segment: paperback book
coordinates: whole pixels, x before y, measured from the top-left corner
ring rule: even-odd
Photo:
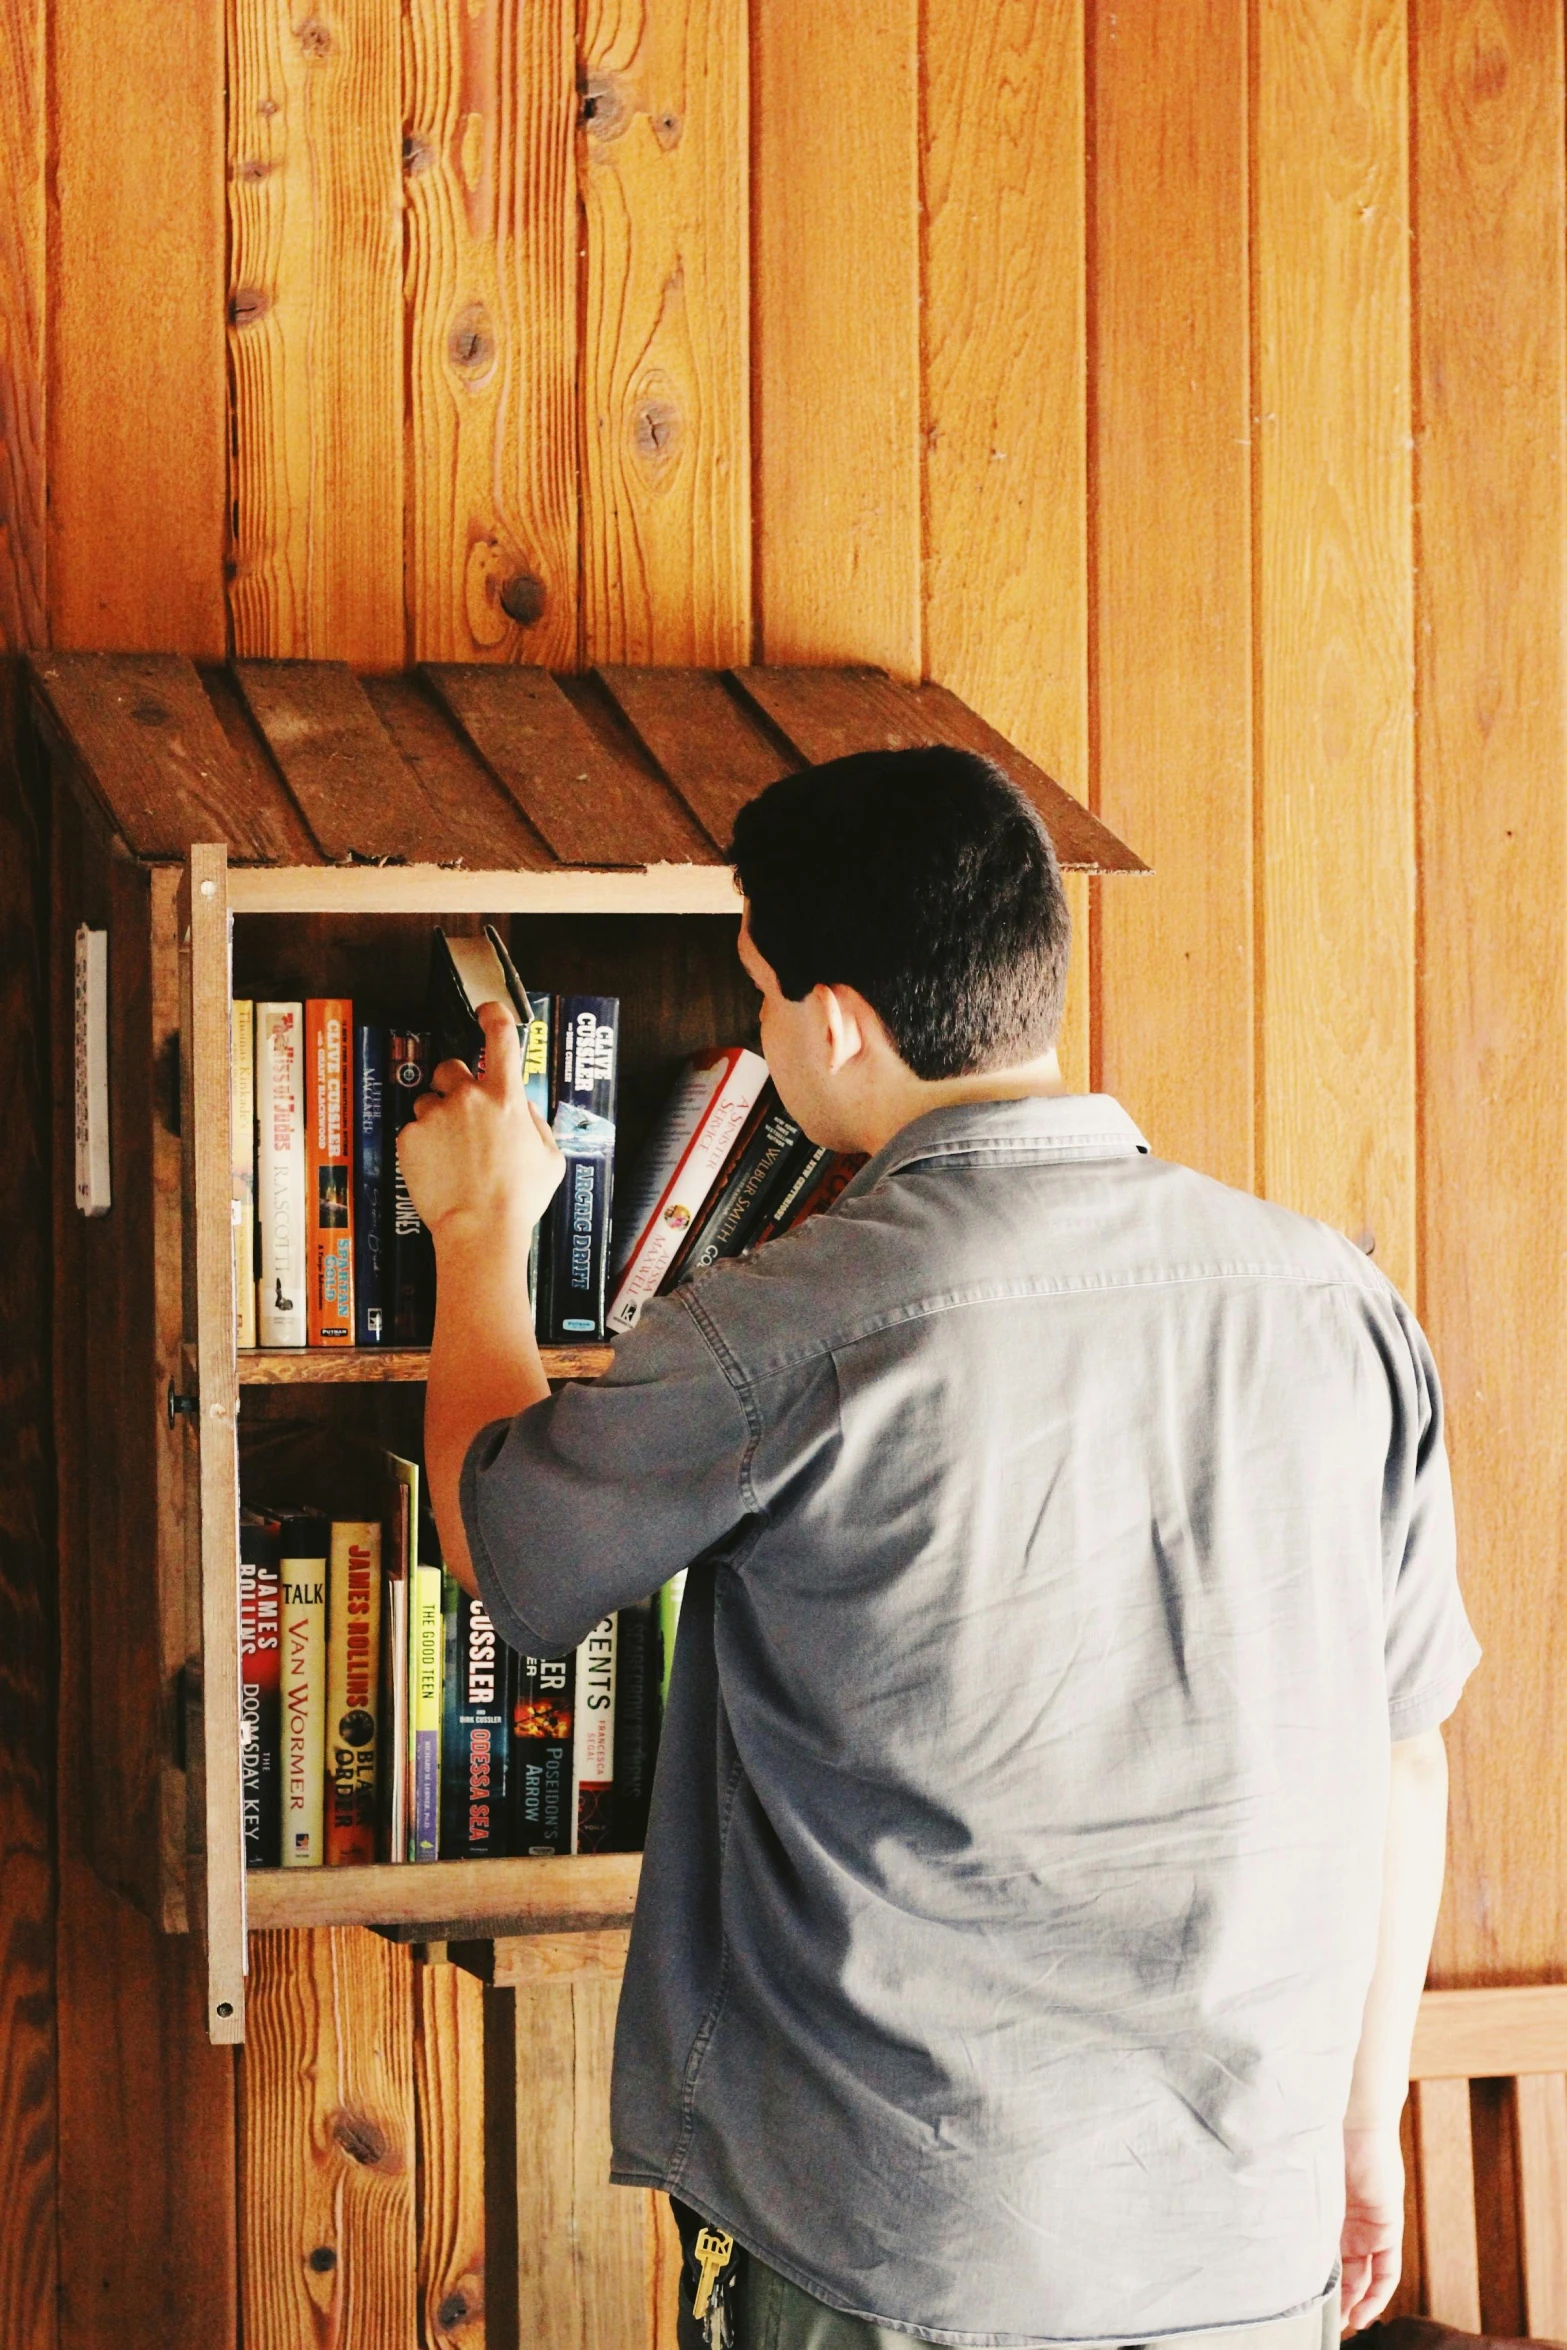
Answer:
[[[275,1868],[281,1861],[280,1735],[281,1715],[279,1527],[262,1514],[248,1510],[241,1512],[239,1543],[240,1569],[240,1747],[242,1809],[246,1866]]]
[[[572,1792],[572,1852],[588,1853],[609,1849],[613,1841],[617,1634],[617,1616],[610,1614],[596,1624],[576,1651],[573,1717]]]
[[[573,1839],[573,1710],[575,1670],[573,1657],[550,1659],[526,1656],[517,1659],[513,1719],[512,1776],[513,1853],[538,1856],[571,1852]]]
[[[279,1530],[282,1714],[282,1866],[292,1868],[320,1866],[323,1858],[326,1686],[326,1587],[328,1560],[328,1520],[311,1511],[283,1515]]]
[[[507,1850],[508,1761],[512,1721],[512,1652],[500,1641],[482,1602],[465,1592],[448,1571],[443,1584],[445,1642],[440,1857],[475,1859],[501,1854]]]
[[[571,1345],[604,1338],[613,1189],[619,1002],[612,997],[564,995],[555,999],[551,1123],[566,1162],[565,1175],[547,1213],[547,1263],[543,1285],[542,1333],[548,1343]]]
[[[303,1347],[307,1341],[306,1146],[303,1089],[303,1004],[262,1002],[255,1009],[256,1128],[256,1185],[261,1247],[257,1307],[259,1344],[268,1348]]]
[[[352,1092],[352,1006],[344,999],[310,999],[306,1006],[306,1029],[310,1078],[310,1114],[308,1122],[308,1207],[310,1218],[310,1282],[307,1341],[311,1346],[350,1346],[354,1344],[353,1251],[350,1133]]]
[[[388,1056],[389,1032],[382,1024],[361,1024],[355,1028],[354,1067],[354,1167],[353,1206],[355,1338],[360,1348],[387,1344],[390,1334],[385,1277],[391,1202],[391,1150],[394,1139],[389,1132]]]
[[[365,1520],[332,1522],[328,1594],[326,1745],[327,1779],[325,1858],[328,1865],[366,1864],[375,1859],[379,1745],[379,1657],[382,1607],[381,1527]]]

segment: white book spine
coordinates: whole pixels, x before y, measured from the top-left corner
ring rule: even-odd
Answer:
[[[80,925],[76,931],[74,980],[75,1146],[74,1187],[76,1206],[84,1215],[97,1216],[108,1212],[111,1204],[109,1133],[107,1027],[107,931]]]
[[[721,1054],[696,1059],[687,1068],[637,1163],[623,1205],[617,1211],[613,1271],[618,1279],[651,1225],[684,1155],[703,1122],[732,1065],[732,1056]]]
[[[612,1614],[599,1621],[576,1651],[572,1739],[572,1853],[583,1849],[584,1812],[591,1808],[599,1813],[598,1833],[590,1833],[588,1849],[602,1849],[607,1822],[604,1816],[613,1786],[618,1632],[618,1616]]]
[[[654,1296],[691,1223],[702,1206],[767,1080],[766,1063],[759,1054],[742,1054],[729,1071],[728,1080],[710,1106],[706,1118],[691,1139],[619,1281],[606,1322],[612,1336],[633,1329],[646,1302]]]
[[[262,1347],[304,1347],[307,1335],[306,1306],[308,1282],[306,1247],[307,1140],[304,1117],[303,1005],[299,1003],[261,1003],[256,1006],[255,1050],[257,1134],[256,1177],[261,1259],[257,1322]]]
[[[255,1213],[255,1005],[249,1000],[236,1000],[231,1007],[231,1090],[232,1210],[234,1226],[236,1345],[244,1350],[257,1346],[257,1289],[254,1255]]]

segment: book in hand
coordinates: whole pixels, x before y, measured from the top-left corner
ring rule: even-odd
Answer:
[[[257,1298],[257,1325],[260,1346],[267,1348],[304,1347],[307,1338],[306,1157],[303,1003],[261,1002],[255,1006],[256,1196],[260,1267]]]
[[[766,1064],[761,1055],[736,1046],[700,1053],[688,1063],[635,1168],[615,1224],[613,1295],[606,1322],[612,1336],[632,1329],[648,1299],[655,1295],[707,1200],[766,1083]]]
[[[323,1859],[326,1691],[326,1593],[329,1547],[329,1520],[312,1511],[282,1514],[279,1525],[282,1733],[282,1865],[287,1868],[320,1866]]]
[[[575,1658],[571,1656],[553,1659],[525,1656],[517,1658],[511,1759],[511,1849],[514,1855],[540,1856],[569,1853],[573,1847],[573,1708],[575,1689]]]
[[[512,1682],[513,1654],[500,1640],[482,1602],[464,1591],[448,1570],[443,1581],[444,1667],[440,1858],[489,1858],[508,1850],[507,1792],[513,1694]]]
[[[702,1214],[695,1220],[660,1286],[667,1292],[721,1258],[740,1255],[752,1243],[773,1198],[784,1189],[793,1173],[817,1149],[784,1109],[770,1080],[731,1150]]]
[[[353,1165],[354,1322],[356,1344],[363,1348],[389,1343],[390,1321],[386,1275],[391,1204],[391,1180],[394,1145],[388,1078],[389,1030],[375,1023],[357,1025],[354,1034]]]
[[[551,1125],[566,1161],[564,1177],[546,1214],[540,1324],[546,1343],[572,1345],[604,1338],[613,1191],[619,1004],[613,997],[561,995],[554,1002]]]
[[[309,999],[305,1007],[308,1072],[308,1199],[310,1267],[307,1337],[311,1346],[352,1346],[354,1342],[352,1199],[351,1192],[352,1006],[346,999]]]
[[[612,1613],[597,1623],[576,1651],[573,1722],[572,1799],[572,1851],[585,1854],[611,1848],[614,1828],[614,1780],[618,1618]]]
[[[281,1856],[280,1730],[281,1722],[279,1526],[261,1513],[243,1509],[240,1521],[240,1755],[242,1812],[246,1867],[277,1867]]]
[[[482,935],[449,934],[438,928],[433,933],[426,1017],[434,1042],[434,1060],[460,1059],[477,1074],[486,1041],[477,1014],[483,1003],[493,1001],[511,1005],[520,1031],[525,1033],[533,1019],[533,1007],[497,928],[486,923]]]
[[[366,1864],[375,1859],[380,1699],[379,1679],[382,1587],[380,1524],[358,1520],[332,1522],[328,1585],[325,1862],[329,1865]]]
[[[411,1201],[396,1155],[396,1137],[413,1117],[417,1096],[429,1090],[434,1061],[428,1032],[395,1029],[389,1034],[388,1065],[392,1106],[388,1144],[391,1154],[391,1189],[388,1243],[383,1281],[391,1317],[391,1342],[400,1347],[428,1347],[434,1331],[435,1266],[432,1238]]]

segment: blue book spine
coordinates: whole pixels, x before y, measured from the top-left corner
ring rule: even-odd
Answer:
[[[388,1344],[390,1336],[385,1280],[389,1198],[388,1180],[391,1145],[387,1091],[388,1031],[380,1025],[360,1025],[355,1032],[354,1073],[354,1239],[355,1342],[363,1348]]]
[[[547,1343],[566,1344],[603,1340],[613,1201],[613,1165],[616,1123],[619,1002],[616,998],[572,995],[555,998],[552,1042],[552,1127],[566,1161],[566,1173],[547,1214],[547,1271],[539,1325]]]

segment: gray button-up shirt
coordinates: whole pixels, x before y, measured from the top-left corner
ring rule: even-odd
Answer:
[[[1268,2318],[1320,2298],[1333,2275],[1342,2202],[1341,2121],[1375,1947],[1389,1745],[1445,1718],[1478,1654],[1459,1599],[1438,1383],[1421,1331],[1384,1277],[1339,1234],[1151,1157],[1118,1105],[1092,1096],[955,1107],[918,1119],[875,1157],[830,1214],[650,1307],[607,1375],[482,1432],[465,1465],[463,1510],[483,1595],[502,1635],[523,1651],[564,1651],[600,1616],[692,1562],[618,2032],[613,2103],[616,2178],[671,2189],[828,2303],[945,2343],[1118,2341]]]

